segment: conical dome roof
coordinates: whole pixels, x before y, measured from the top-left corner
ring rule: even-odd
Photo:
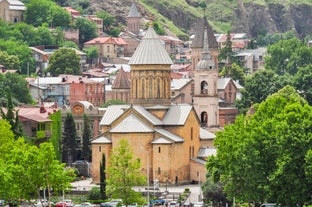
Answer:
[[[129,62],[130,65],[136,65],[151,64],[149,65],[156,64],[160,65],[159,64],[163,65],[166,64],[170,65],[173,64],[173,63],[169,55],[162,44],[156,33],[152,27],[149,27],[145,35],[137,48],[134,53]]]
[[[202,54],[202,58],[201,59],[198,63],[196,67],[196,70],[211,70],[215,69],[215,64],[213,60],[211,59],[211,55],[209,51],[208,36],[207,26],[204,31],[204,46]]]

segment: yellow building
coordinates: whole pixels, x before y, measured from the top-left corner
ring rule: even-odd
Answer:
[[[0,3],[0,19],[1,19],[7,22],[15,23],[23,21],[23,15],[26,9],[26,7],[21,1],[17,0],[1,0]]]
[[[202,156],[212,144],[214,136],[206,130],[200,128],[201,122],[193,106],[189,104],[171,104],[170,89],[170,67],[172,62],[168,54],[158,38],[153,28],[150,27],[129,62],[131,68],[130,101],[131,105],[113,105],[107,108],[105,113],[100,123],[102,134],[97,137],[91,142],[92,148],[92,174],[93,182],[99,183],[100,179],[100,163],[102,159],[102,154],[106,154],[106,159],[109,160],[111,151],[121,139],[127,139],[133,150],[134,156],[140,158],[142,165],[142,171],[145,175],[149,173],[149,178],[150,182],[157,179],[162,183],[178,184],[179,183],[189,183],[193,180],[197,180],[203,181],[205,177],[205,167],[204,163],[205,157]]]

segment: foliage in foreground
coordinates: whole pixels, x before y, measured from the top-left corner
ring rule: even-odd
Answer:
[[[133,186],[139,186],[145,184],[146,182],[145,176],[142,175],[141,170],[141,164],[139,159],[134,159],[132,150],[127,140],[123,139],[118,143],[118,147],[114,148],[109,160],[110,164],[108,168],[107,167],[108,178],[106,179],[107,183],[106,189],[108,194],[110,194],[112,198],[121,198],[124,205],[128,205],[134,203],[142,203],[142,197],[141,193],[133,191]]]
[[[237,118],[234,124],[225,127],[224,131],[218,133],[215,141],[215,145],[218,150],[217,156],[209,158],[208,165],[208,169],[213,175],[215,181],[221,181],[224,185],[224,190],[230,200],[234,197],[244,202],[253,201],[257,203],[266,202],[275,202],[289,206],[303,205],[311,200],[312,182],[312,153],[311,149],[312,143],[312,108],[292,87],[287,86],[269,97],[263,103],[254,105],[255,113],[252,115],[242,115]]]
[[[51,194],[51,190],[58,191],[66,190],[70,188],[70,183],[73,179],[75,175],[73,174],[72,170],[64,170],[64,164],[62,164],[56,159],[53,145],[49,143],[44,143],[39,146],[27,144],[24,140],[24,138],[14,139],[14,135],[10,129],[10,124],[4,120],[0,120],[0,186],[1,184],[0,193],[0,198],[11,201],[16,204],[21,199],[28,200],[32,199],[31,195],[40,198],[40,191],[43,189],[48,189],[47,198],[50,202]]]

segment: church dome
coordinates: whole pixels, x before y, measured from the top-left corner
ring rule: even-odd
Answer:
[[[215,69],[215,65],[214,61],[210,58],[206,59],[201,59],[198,63],[196,67],[196,70],[211,70]]]

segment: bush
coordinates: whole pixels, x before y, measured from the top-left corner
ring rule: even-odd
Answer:
[[[88,197],[89,200],[101,200],[101,197],[100,188],[96,187],[93,187],[90,191]]]

